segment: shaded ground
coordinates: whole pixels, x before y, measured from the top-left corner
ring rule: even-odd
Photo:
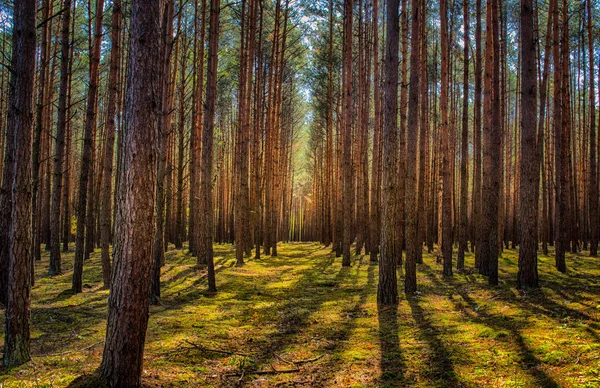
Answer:
[[[571,255],[567,261],[569,272],[563,275],[554,270],[552,257],[540,256],[540,272],[543,288],[536,292],[521,293],[515,289],[516,251],[505,251],[500,261],[500,286],[490,288],[484,278],[468,270],[445,280],[433,256],[425,255],[425,263],[418,266],[419,295],[413,299],[402,298],[397,309],[378,309],[376,302],[377,266],[370,263],[368,257],[354,257],[351,268],[341,268],[341,260],[317,244],[282,244],[279,257],[248,261],[244,267],[235,267],[232,246],[216,246],[218,295],[206,296],[205,271],[182,251],[169,250],[163,273],[163,306],[152,306],[146,345],[143,382],[149,387],[266,387],[287,386],[324,387],[478,386],[529,387],[600,387],[600,259]],[[81,376],[91,375],[100,363],[105,329],[107,290],[101,290],[99,251],[86,264],[83,295],[70,294],[70,271],[51,279],[47,275],[48,256],[37,264],[32,309],[32,340],[33,362],[10,370],[0,370],[0,384],[4,387],[65,387]],[[63,268],[72,268],[72,253],[65,256]],[[472,256],[467,256],[467,267],[472,267]]]

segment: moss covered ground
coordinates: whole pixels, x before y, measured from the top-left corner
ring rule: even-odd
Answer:
[[[539,267],[542,289],[525,292],[515,290],[517,251],[505,250],[500,260],[500,286],[489,287],[485,278],[468,269],[444,279],[433,255],[424,254],[424,263],[418,266],[419,294],[409,300],[402,294],[398,309],[380,309],[376,303],[378,268],[367,256],[354,256],[351,267],[344,268],[330,250],[315,243],[281,244],[278,257],[264,257],[260,260],[248,259],[246,265],[236,268],[231,245],[215,246],[218,294],[206,294],[205,268],[195,266],[195,259],[182,250],[169,249],[162,277],[162,306],[152,306],[146,342],[143,381],[147,387],[449,387],[600,387],[600,259],[579,255],[568,255],[566,275],[555,271],[552,256],[539,256]],[[32,291],[32,362],[13,369],[0,369],[0,384],[4,387],[39,387],[94,386],[94,373],[102,357],[108,291],[101,289],[100,252],[96,251],[85,265],[83,294],[73,295],[70,290],[71,272],[52,278],[47,275],[48,255],[36,264],[36,284]],[[73,253],[64,255],[64,269],[70,269]],[[467,268],[473,267],[473,256],[466,255]]]

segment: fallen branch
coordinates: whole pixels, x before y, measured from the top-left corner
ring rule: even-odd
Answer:
[[[320,359],[325,355],[323,354],[309,359],[301,360],[293,360],[291,361],[284,358],[280,355],[276,353],[274,353],[275,357],[279,359],[281,361],[288,364],[293,365],[300,365],[316,361]]]
[[[265,375],[276,374],[295,373],[300,371],[300,368],[288,369],[276,370],[274,367],[273,370],[261,371],[248,371],[244,370],[240,373],[237,373],[227,374],[224,376],[231,377],[238,377],[244,375]]]
[[[249,357],[249,355],[245,353],[236,352],[209,348],[199,345],[187,340],[183,340],[185,342],[197,349],[201,351],[218,353],[222,354],[231,355],[237,355],[247,357]]]
[[[313,358],[302,360],[293,361],[294,364],[299,365],[308,363],[316,361],[320,359],[325,355],[323,354],[320,355]]]

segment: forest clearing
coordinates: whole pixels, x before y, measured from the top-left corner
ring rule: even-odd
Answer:
[[[406,386],[501,387],[597,387],[600,383],[600,264],[587,256],[567,255],[571,270],[565,275],[552,270],[552,257],[539,255],[541,289],[522,293],[515,289],[516,251],[506,250],[502,254],[499,286],[492,286],[471,270],[456,273],[451,281],[443,280],[434,256],[427,253],[418,268],[422,281],[418,295],[401,299],[397,310],[376,307],[377,263],[370,263],[368,256],[354,256],[351,267],[342,267],[331,250],[316,243],[289,243],[280,245],[278,257],[249,261],[242,267],[236,267],[232,245],[215,245],[219,294],[206,294],[205,269],[197,267],[195,259],[181,250],[168,250],[162,277],[163,305],[151,307],[142,384],[149,387],[261,387],[284,386],[313,387],[401,387]],[[32,294],[32,364],[3,371],[3,387],[96,387],[93,375],[102,356],[108,291],[101,288],[99,251],[94,252],[86,265],[83,294],[71,293],[68,273],[52,278],[38,270]],[[472,264],[473,255],[466,255],[467,264]],[[270,373],[258,376],[257,370]]]

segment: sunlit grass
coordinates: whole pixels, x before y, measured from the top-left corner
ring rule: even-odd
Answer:
[[[241,383],[250,386],[374,387],[395,386],[491,386],[522,387],[553,386],[600,387],[600,260],[583,256],[568,256],[568,274],[554,271],[552,257],[540,256],[539,263],[542,290],[521,293],[515,289],[517,252],[508,250],[500,260],[500,286],[492,287],[472,269],[472,255],[467,255],[467,270],[444,280],[433,255],[424,254],[425,264],[418,266],[419,295],[411,299],[402,296],[398,309],[377,309],[376,294],[378,268],[365,257],[354,257],[351,268],[342,268],[340,259],[318,244],[281,244],[278,258],[247,259],[245,266],[236,267],[231,245],[215,245],[218,295],[207,295],[205,272],[185,250],[169,250],[162,278],[162,306],[152,306],[147,336],[143,381],[147,386],[230,387]],[[85,265],[83,294],[73,295],[70,291],[72,253],[64,255],[64,274],[53,278],[47,276],[48,256],[36,265],[36,285],[32,292],[32,342],[33,362],[10,370],[0,370],[0,383],[5,387],[66,387],[81,375],[92,375],[100,363],[105,331],[107,289],[102,291],[99,251]],[[299,370],[295,372],[253,375],[253,371]],[[219,353],[196,348],[188,343],[225,352]]]

